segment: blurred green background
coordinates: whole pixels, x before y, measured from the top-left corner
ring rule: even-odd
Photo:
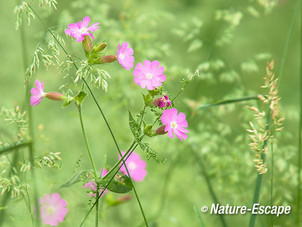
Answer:
[[[273,190],[274,205],[291,205],[293,210],[291,214],[273,218],[274,226],[295,226],[297,190],[297,158],[298,132],[300,39],[299,30],[299,13],[294,17],[300,6],[296,1],[283,0],[277,1],[260,0],[248,1],[233,0],[229,1],[166,0],[140,1],[135,0],[111,1],[76,0],[72,1],[58,1],[57,10],[39,6],[36,1],[31,1],[34,8],[55,33],[63,37],[67,51],[77,59],[85,59],[81,45],[65,35],[64,30],[68,24],[78,21],[88,15],[93,23],[100,22],[100,29],[94,32],[95,42],[107,41],[107,54],[115,54],[118,43],[128,41],[134,50],[135,64],[146,59],[159,61],[165,68],[166,81],[165,86],[171,97],[175,96],[181,87],[181,79],[190,77],[198,68],[200,77],[194,79],[176,101],[176,108],[187,115],[189,126],[188,140],[182,141],[163,136],[147,139],[153,149],[166,161],[161,165],[150,159],[147,163],[148,174],[144,181],[135,184],[144,209],[151,226],[202,226],[198,216],[199,214],[206,226],[222,226],[219,216],[200,212],[200,208],[213,203],[204,174],[206,172],[219,202],[223,204],[251,206],[257,172],[253,161],[255,152],[249,147],[248,122],[254,119],[253,114],[245,106],[259,104],[256,100],[195,111],[197,106],[229,98],[239,98],[260,93],[267,61],[274,59],[276,76],[280,76],[279,85],[282,112],[285,117],[284,129],[274,140],[274,166],[268,161],[268,171],[264,176],[260,200],[260,204],[270,204],[271,186]],[[61,152],[62,161],[60,169],[46,168],[36,170],[40,196],[57,191],[68,203],[69,212],[61,226],[77,226],[83,219],[89,208],[89,200],[81,182],[67,188],[58,188],[77,171],[91,168],[82,136],[77,110],[73,104],[63,109],[57,102],[43,100],[33,111],[37,156],[49,152]],[[18,1],[3,2],[0,11],[2,29],[0,43],[1,58],[0,107],[14,108],[15,104],[22,106],[25,92],[24,81],[24,57],[29,64],[38,45],[44,46],[51,37],[37,19],[31,20],[30,26],[23,26],[25,37],[26,49],[23,57],[20,32],[15,30],[16,16],[13,11]],[[133,140],[128,124],[128,108],[135,114],[142,109],[141,88],[134,84],[132,75],[116,62],[102,67],[111,75],[107,93],[97,87],[93,90],[106,115],[122,149],[126,150]],[[105,163],[110,166],[117,161],[118,154],[105,124],[92,99],[89,95],[84,103],[83,112],[86,129],[97,168],[101,169]],[[106,198],[101,201],[101,226],[143,226],[143,220],[133,193],[131,192],[132,199],[116,207],[107,207]],[[42,65],[32,79],[45,80],[45,91],[58,91],[62,84],[70,84],[70,88],[75,89],[71,82],[76,70],[69,70],[69,76],[60,73],[56,66],[50,66],[47,71]],[[19,199],[11,199],[6,207],[4,226],[31,226],[30,216],[23,201]],[[5,122],[1,115],[0,128],[0,141],[10,143],[16,140],[16,129]],[[224,215],[227,226],[248,226],[250,214],[242,215]],[[255,226],[270,226],[272,216],[258,215]],[[94,217],[92,213],[84,226],[93,226]],[[137,148],[138,153],[146,160],[146,155]],[[62,51],[59,59],[63,61],[66,57]],[[271,160],[272,149],[269,150],[267,159]],[[112,194],[107,196],[120,197]],[[290,33],[291,22],[293,26]]]

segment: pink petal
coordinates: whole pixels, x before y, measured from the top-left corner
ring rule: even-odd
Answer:
[[[184,121],[185,119],[186,121],[186,117],[184,113],[180,112],[176,118],[176,122],[179,123]]]
[[[151,64],[151,68],[150,69],[153,74],[154,70],[155,72],[158,67],[159,67],[160,63],[159,62],[155,60],[155,62],[154,60]]]
[[[179,131],[178,130],[174,130],[175,135],[182,141],[182,139],[187,139],[187,135],[186,134]]]
[[[41,102],[42,98],[39,96],[31,96],[30,99],[30,105],[35,106],[36,106]]]
[[[77,38],[76,41],[78,42],[82,42],[84,40],[84,36],[81,36]]]
[[[68,28],[72,30],[77,30],[78,28],[77,24],[73,23],[71,24],[70,25],[69,23]]]
[[[79,29],[80,29],[84,26],[82,26],[82,21],[77,22],[76,24],[78,28]]]
[[[87,28],[88,25],[90,21],[90,17],[88,16],[87,16],[83,18],[83,27]]]
[[[146,60],[142,63],[144,64],[145,72],[150,73],[151,71],[151,62],[148,60]]]
[[[171,138],[174,138],[173,131],[174,130],[169,130],[167,135]]]
[[[96,23],[87,28],[87,31],[91,31],[92,32],[96,31],[99,27],[98,25],[101,23]]]

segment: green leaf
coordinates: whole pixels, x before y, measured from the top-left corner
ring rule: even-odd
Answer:
[[[140,128],[138,124],[133,117],[129,109],[129,125],[132,133],[136,139],[138,139],[140,134]]]
[[[87,95],[84,91],[80,91],[75,98],[79,106],[80,104],[81,106],[81,104]]]
[[[117,193],[126,193],[132,190],[133,186],[131,180],[128,176],[124,175],[116,174],[112,180],[110,183],[110,181],[113,176],[115,171],[112,171],[112,172],[106,175],[100,182],[100,184],[104,187],[105,187],[110,191]]]
[[[68,106],[74,99],[75,98],[69,95],[67,95],[64,100],[63,105],[62,103],[63,107],[64,107]]]
[[[78,172],[75,175],[65,183],[60,186],[60,188],[67,187],[73,186],[72,185],[77,183],[81,181],[81,177],[85,176],[87,172],[90,172],[86,170],[82,170]]]

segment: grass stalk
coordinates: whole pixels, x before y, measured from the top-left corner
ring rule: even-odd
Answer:
[[[262,182],[263,174],[258,173],[256,181],[256,185],[255,187],[253,199],[252,206],[256,203],[259,203],[259,199],[260,195]],[[249,222],[249,227],[253,227],[255,226],[256,218],[256,214],[251,214]],[[267,119],[266,126],[266,130],[267,132],[270,128],[271,117],[270,114],[270,108],[267,112]],[[266,138],[263,143],[262,150],[263,150],[268,146],[268,142],[269,138]],[[261,154],[261,159],[262,159],[264,163],[265,161],[266,156],[264,152],[263,151]]]
[[[257,100],[258,98],[257,94],[256,96],[251,96],[239,98],[233,99],[228,99],[216,102],[217,103],[211,104],[206,104],[198,107],[197,110],[205,109],[214,107],[222,105],[230,104],[240,102],[251,100]]]
[[[0,156],[9,152],[13,151],[17,151],[20,148],[27,147],[32,143],[29,141],[25,141],[27,142],[18,142],[9,146],[5,147],[1,149],[0,150]]]
[[[301,219],[300,221],[301,215],[301,193],[302,193],[301,189],[301,185],[302,179],[301,180],[302,162],[302,7],[300,7],[301,12],[301,16],[300,27],[301,25],[300,32],[300,77],[299,94],[300,112],[299,121],[298,146],[298,161],[297,176],[298,180],[297,193],[297,203],[296,226],[299,226],[301,223]],[[301,4],[301,1],[298,2]]]
[[[190,149],[193,154],[195,157],[196,162],[197,162],[199,167],[201,168],[201,172],[204,177],[206,181],[207,186],[213,201],[214,201],[215,204],[218,204],[219,202],[210,180],[203,162],[200,158],[198,154],[192,149]],[[225,222],[224,215],[220,214],[222,215],[219,215],[220,220],[223,227],[227,227],[226,220]]]

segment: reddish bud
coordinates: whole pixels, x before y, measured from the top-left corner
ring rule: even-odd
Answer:
[[[117,199],[117,201],[122,202],[130,200],[132,197],[131,195],[128,195],[120,197]]]
[[[83,47],[86,53],[87,51],[88,53],[92,51],[92,44],[89,36],[85,36],[84,40],[82,42]]]
[[[58,101],[63,100],[65,96],[63,94],[54,92],[49,92],[45,94],[45,97],[52,100]]]
[[[167,133],[166,131],[165,133],[165,125],[160,126],[157,130],[156,128],[156,134],[159,135],[163,135]]]
[[[153,105],[158,106],[158,104],[161,99],[161,97],[159,98],[154,99],[152,103]]]
[[[101,64],[115,62],[113,61],[117,60],[117,57],[114,55],[109,55],[101,57],[100,62]]]

